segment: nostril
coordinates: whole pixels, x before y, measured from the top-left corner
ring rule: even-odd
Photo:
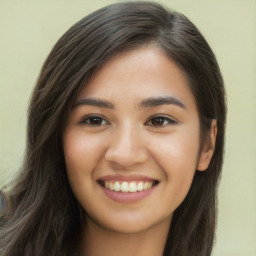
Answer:
[[[125,150],[127,151],[110,149],[106,152],[105,156],[105,160],[114,163],[118,166],[127,167],[129,167],[135,164],[140,163],[146,162],[148,158],[148,154],[146,150],[142,149],[138,149],[128,150],[129,149]]]

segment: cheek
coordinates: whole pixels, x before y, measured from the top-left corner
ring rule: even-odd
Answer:
[[[91,180],[93,179],[94,171],[97,164],[102,156],[103,147],[101,138],[97,139],[93,136],[84,136],[83,132],[79,132],[71,129],[66,131],[63,138],[63,143],[64,151],[67,173],[71,187],[74,193],[79,197],[80,194],[85,194],[86,191],[91,188],[92,184]]]
[[[173,173],[181,173],[186,172],[190,170],[195,170],[197,165],[198,160],[199,144],[199,133],[193,133],[185,132],[179,133],[177,132],[176,134],[172,134],[168,136],[159,137],[155,138],[155,139],[149,147],[152,155],[155,159],[155,160],[162,168],[166,173],[167,178]]]
[[[81,171],[85,169],[90,169],[93,165],[97,163],[96,159],[99,158],[99,154],[103,147],[101,138],[95,138],[95,136],[84,136],[83,132],[79,132],[72,130],[65,132],[63,142],[64,152],[67,168],[71,171],[74,169],[79,168]]]
[[[175,204],[168,204],[176,209],[186,196],[191,186],[196,169],[198,160],[199,142],[199,135],[196,133],[190,136],[188,132],[187,136],[185,133],[179,134],[174,135],[161,139],[158,138],[157,148],[152,146],[151,154],[155,161],[161,168],[165,176],[166,182],[166,189],[168,196],[166,203],[167,205],[170,200]]]

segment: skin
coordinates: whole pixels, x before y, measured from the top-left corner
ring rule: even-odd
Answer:
[[[70,114],[63,136],[63,142],[67,171],[71,187],[77,199],[87,213],[83,239],[80,250],[83,255],[148,255],[162,255],[173,213],[185,198],[191,185],[196,169],[203,171],[207,168],[213,153],[217,129],[215,120],[212,125],[208,142],[200,146],[200,123],[196,103],[184,74],[162,51],[155,46],[148,46],[115,56],[105,64],[82,90],[77,98],[77,102]],[[134,175],[141,175],[154,180],[158,182],[149,196],[132,203],[120,203],[108,197],[98,180],[107,175],[120,175],[125,178]],[[149,99],[167,97],[172,98],[172,102],[159,102],[154,106],[150,104],[142,104]],[[88,103],[88,99],[95,99],[109,102],[107,107],[103,104]]]

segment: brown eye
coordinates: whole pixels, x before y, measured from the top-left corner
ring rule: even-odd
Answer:
[[[157,117],[152,117],[146,124],[146,125],[151,126],[159,127],[163,127],[167,125],[173,124],[177,124],[178,123],[174,120],[173,119],[162,116],[155,116]]]
[[[152,125],[159,126],[161,126],[165,124],[165,118],[157,117],[155,119],[154,117],[151,121]]]
[[[99,126],[109,124],[106,120],[99,116],[89,116],[85,118],[80,122],[83,124],[89,125],[92,126]]]
[[[101,125],[102,123],[102,118],[96,117],[93,117],[89,118],[89,123],[92,125]]]

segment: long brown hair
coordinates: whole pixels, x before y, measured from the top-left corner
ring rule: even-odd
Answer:
[[[111,5],[98,10],[84,18],[69,29],[58,41],[45,61],[33,93],[28,113],[27,146],[24,164],[11,192],[11,207],[3,219],[0,234],[0,256],[32,255],[73,255],[80,232],[83,220],[84,212],[71,191],[67,177],[62,146],[62,134],[68,114],[74,100],[81,89],[100,68],[107,61],[112,57],[124,51],[128,51],[149,44],[155,44],[181,68],[187,76],[191,90],[196,100],[200,117],[202,134],[207,134],[210,128],[211,120],[216,118],[218,130],[214,155],[206,172],[196,172],[191,188],[186,198],[174,213],[167,240],[164,255],[175,256],[205,256],[211,254],[214,239],[216,216],[216,191],[222,166],[225,123],[226,114],[225,99],[225,94],[222,77],[215,56],[204,38],[195,26],[182,14],[169,10],[158,4],[151,2],[125,2]]]

